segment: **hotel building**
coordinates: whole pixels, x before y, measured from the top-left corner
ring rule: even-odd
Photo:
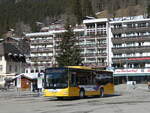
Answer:
[[[111,64],[107,61],[110,61],[111,59],[108,54],[108,50],[109,52],[110,50],[109,44],[107,44],[109,40],[108,39],[107,28],[108,30],[108,20],[106,19],[91,19],[87,20],[84,20],[82,25],[79,25],[74,28],[74,32],[76,36],[77,39],[79,39],[79,45],[81,48],[82,52],[81,52],[83,60],[83,62],[82,63],[87,66],[96,67],[102,67],[104,68]],[[26,38],[29,38],[31,42],[30,45],[30,47],[31,51],[30,56],[28,59],[28,63],[29,65],[27,69],[26,67],[26,71],[27,73],[34,72],[39,72],[43,71],[46,67],[52,67],[57,65],[57,63],[55,59],[55,55],[57,55],[58,51],[57,47],[59,42],[59,38],[60,38],[62,33],[65,32],[64,26],[63,24],[55,23],[53,24],[52,24],[48,27],[42,28],[42,32],[43,30],[45,32],[32,33],[26,34]]]
[[[133,80],[139,82],[149,80],[150,72],[150,19],[138,18],[133,19],[113,20],[109,20],[105,18],[103,19],[91,19],[83,20],[83,24],[79,25],[74,28],[74,32],[78,40],[79,38],[79,45],[81,48],[81,52],[83,61],[82,63],[87,66],[103,68],[110,67],[114,67],[114,77],[118,79],[119,77],[119,82],[125,81],[129,81]],[[57,66],[57,63],[55,59],[55,55],[59,52],[57,48],[59,41],[59,37],[60,39],[62,33],[65,32],[64,25],[60,23],[54,23],[48,27],[42,28],[42,32],[25,34],[27,38],[30,38],[31,42],[30,44],[31,52],[29,60],[29,67],[25,70],[28,72],[38,72],[43,71],[46,67],[50,67]]]
[[[116,69],[114,75],[115,76],[117,77],[118,76],[120,80],[121,83],[123,81],[121,80],[130,81],[135,81],[139,82],[142,81],[149,80],[150,72],[150,19],[136,19],[132,20],[114,21],[110,22],[112,36],[111,40],[112,44],[112,55],[113,53],[112,60],[112,66]]]

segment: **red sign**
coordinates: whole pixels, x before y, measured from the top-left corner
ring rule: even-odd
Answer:
[[[144,69],[116,69],[114,73],[116,74],[120,74],[131,73],[135,73],[133,74],[140,73],[150,73],[150,68],[146,68]]]
[[[128,60],[150,60],[150,57],[145,57],[143,58],[128,58]]]

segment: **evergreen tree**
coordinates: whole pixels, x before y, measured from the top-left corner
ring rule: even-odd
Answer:
[[[1,35],[7,32],[9,30],[6,28],[11,28],[15,29],[16,23],[21,22],[22,22],[27,25],[31,25],[29,26],[31,27],[33,32],[36,31],[37,31],[35,23],[39,21],[40,22],[44,20],[47,16],[50,17],[57,17],[63,13],[65,8],[64,1],[67,1],[65,0],[55,0],[57,1],[49,0],[2,0],[2,2],[0,2],[0,22],[0,35]]]
[[[58,61],[58,66],[62,67],[63,66],[72,66],[81,64],[82,61],[80,52],[81,52],[79,47],[78,45],[78,41],[74,34],[72,29],[68,23],[65,27],[66,31],[66,32],[63,33],[61,39],[60,43],[58,48],[60,51],[57,56],[56,59],[57,63]]]

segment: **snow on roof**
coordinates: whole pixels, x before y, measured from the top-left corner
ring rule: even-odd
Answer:
[[[39,73],[22,73],[18,75],[14,78],[17,78],[21,76],[31,79],[37,79],[38,77],[38,75]],[[42,74],[42,77],[44,77],[44,73],[40,73],[41,76]]]
[[[49,36],[54,34],[66,32],[66,30],[51,30],[53,31],[46,32],[42,32],[32,33],[28,33],[24,36],[29,37],[43,36]],[[74,32],[84,31],[84,29],[74,29]]]
[[[140,19],[138,20],[129,20],[117,21],[113,21],[109,23],[111,24],[122,23],[135,22],[150,21],[150,19]]]
[[[94,23],[103,22],[107,22],[109,20],[106,18],[101,18],[99,19],[91,19],[83,20],[83,22],[84,24],[89,23]]]
[[[48,36],[53,34],[50,32],[37,32],[35,33],[28,33],[24,35],[27,37],[40,36]]]
[[[150,18],[143,18],[143,16],[141,15],[138,16],[128,17],[117,18],[111,19],[110,18],[111,22],[110,21],[111,24],[116,23],[121,23],[134,22],[146,21],[150,21]]]

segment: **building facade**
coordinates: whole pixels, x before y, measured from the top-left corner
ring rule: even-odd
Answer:
[[[83,56],[84,58],[84,62],[83,62],[85,65],[92,66],[92,65],[96,67],[105,67],[109,65],[110,58],[108,56],[108,52],[110,48],[109,49],[108,38],[108,20],[106,19],[93,19],[89,20],[85,20],[83,21],[84,27],[84,35],[78,38],[81,40],[82,40],[80,46],[81,44]]]
[[[87,66],[98,67],[106,67],[110,58],[108,58],[108,52],[109,48],[107,42],[108,44],[108,36],[107,32],[108,26],[108,20],[106,19],[92,19],[90,20],[84,20],[82,25],[75,26],[74,28],[74,32],[77,39],[79,39],[79,45],[81,48],[81,53],[83,61],[82,63]],[[53,24],[49,26],[49,28],[46,27],[41,30],[45,32],[32,33],[26,34],[26,38],[29,38],[31,41],[30,45],[31,51],[29,62],[29,66],[26,70],[26,72],[39,72],[43,71],[46,67],[52,67],[57,65],[55,58],[58,52],[57,47],[59,42],[59,38],[60,38],[62,33],[65,32],[64,26],[65,25],[56,23],[58,24],[53,23]]]
[[[83,24],[79,25],[74,28],[74,32],[78,40],[79,38],[79,45],[81,48],[81,53],[83,61],[82,63],[86,66],[96,67],[103,68],[111,67],[111,69],[115,69],[114,74],[115,77],[119,77],[120,81],[134,80],[139,81],[149,79],[150,73],[149,69],[150,67],[150,19],[139,18],[135,17],[136,18],[122,18],[122,20],[118,19],[113,20],[109,20],[105,18],[99,19],[91,19],[83,20]],[[59,51],[58,52],[57,48],[61,35],[65,30],[62,24],[54,23],[48,27],[42,29],[44,32],[26,34],[26,38],[30,38],[31,42],[30,44],[31,50],[30,58],[29,63],[30,65],[27,70],[31,72],[39,72],[43,71],[46,67],[50,67],[57,66],[57,61],[56,63],[55,57]]]
[[[30,73],[31,71],[31,73],[40,72],[45,71],[43,70],[47,67],[52,67],[54,61],[53,57],[54,57],[55,50],[54,49],[54,45],[53,38],[54,40],[53,34],[52,34],[48,32],[46,33],[42,32],[44,33],[40,32],[42,33],[37,33],[33,34],[35,33],[29,35],[30,39],[30,51],[31,49],[30,58],[29,56],[27,61],[28,65],[28,68],[26,69],[26,73]],[[28,38],[28,35],[27,36]]]
[[[0,41],[0,76],[4,78],[14,78],[16,75],[17,74],[23,73],[25,71],[26,61],[25,57],[26,55],[24,51],[23,53],[23,51],[19,45],[20,45],[20,42],[21,38],[20,40],[12,38],[8,38],[10,37],[3,39]],[[25,43],[24,41],[24,44],[21,44],[22,47]],[[25,48],[26,50],[29,48]]]
[[[112,43],[112,54],[113,52],[112,60],[112,64],[115,69],[115,76],[120,76],[121,80],[123,80],[124,78],[125,81],[130,80],[140,81],[143,80],[149,80],[150,73],[149,68],[150,70],[150,19],[133,19],[135,20],[130,20],[116,21],[110,22],[112,35],[111,41]]]

